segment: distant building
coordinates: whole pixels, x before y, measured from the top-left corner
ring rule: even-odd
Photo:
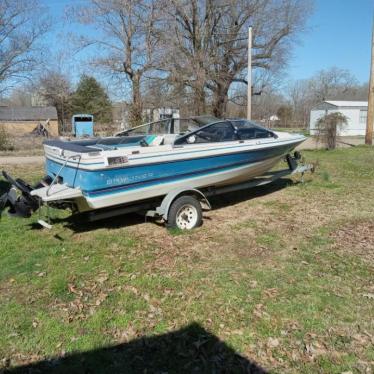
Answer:
[[[162,107],[164,108],[145,109],[143,112],[143,116],[147,117],[146,118],[146,121],[149,122],[161,120],[171,118],[180,118],[180,116],[179,109],[172,108],[168,108]]]
[[[342,128],[339,135],[344,136],[354,136],[365,135],[367,115],[368,103],[367,101],[332,101],[328,100],[321,103],[313,108],[312,109],[310,115],[310,135],[316,135],[317,133],[316,125],[318,120],[325,115],[330,113],[339,112],[348,118],[348,124]]]
[[[44,124],[49,119],[47,129],[50,136],[58,136],[58,125],[57,112],[54,107],[0,107],[0,127],[4,128],[10,135],[24,135],[32,132],[40,123]]]
[[[279,117],[278,116],[274,114],[275,115],[271,115],[269,118],[269,121],[274,122],[279,121]]]

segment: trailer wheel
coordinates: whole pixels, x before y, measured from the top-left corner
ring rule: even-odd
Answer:
[[[171,205],[168,213],[168,217],[166,226],[169,228],[178,228],[182,230],[190,230],[197,227],[201,225],[202,221],[202,210],[200,202],[196,198],[192,196],[181,196],[173,201]]]

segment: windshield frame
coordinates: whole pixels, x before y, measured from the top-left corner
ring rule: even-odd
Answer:
[[[237,137],[237,140],[224,140],[221,142],[245,141],[250,140],[267,139],[265,138],[243,139],[241,139],[240,134],[238,129],[235,125],[235,122],[244,121],[248,122],[259,129],[264,130],[270,133],[274,139],[277,139],[278,137],[274,132],[260,125],[253,121],[241,118],[234,118],[236,119],[230,118],[232,119],[220,119],[216,121],[207,124],[197,129],[187,133],[183,135],[175,140],[174,145],[185,145],[202,144],[200,143],[193,143],[189,144],[187,141],[187,138],[204,129],[211,126],[219,123],[223,123],[227,122],[230,123]],[[213,142],[218,144],[219,142]]]
[[[143,135],[143,134],[136,133],[137,129],[146,127],[148,126],[149,128],[153,125],[160,123],[167,122],[171,122],[168,126],[168,133],[174,133],[174,122],[175,118],[164,118],[166,119],[162,119],[155,121],[147,122],[147,123],[136,126],[135,127],[124,130],[115,134],[116,137],[129,136],[130,136],[132,132],[135,132],[133,135],[138,136]],[[144,133],[144,135],[145,136],[151,134],[148,128],[148,131]]]
[[[182,136],[178,138],[174,141],[174,145],[185,145],[202,144],[200,143],[194,143],[190,144],[187,142],[187,138],[191,136],[200,131],[204,130],[204,129],[219,123],[224,123],[229,122],[233,129],[236,135],[236,130],[234,125],[233,125],[231,120],[225,119],[220,119],[218,120],[204,125],[197,129],[187,133]],[[229,142],[241,140],[239,138],[235,140],[231,140],[223,141],[224,142]],[[206,142],[209,143],[211,142]]]

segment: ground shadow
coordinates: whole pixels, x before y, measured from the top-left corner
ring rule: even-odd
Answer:
[[[209,200],[214,210],[222,208],[239,203],[245,201],[249,201],[253,199],[274,193],[292,185],[300,183],[287,178],[280,178],[268,184],[262,186],[254,187],[233,192],[222,194],[223,195],[212,196]]]
[[[146,221],[145,217],[138,214],[132,213],[122,215],[91,222],[83,215],[73,215],[63,218],[53,217],[53,212],[49,221],[51,225],[59,224],[63,224],[66,228],[71,229],[74,233],[80,233],[92,231],[103,228],[109,229],[117,229],[123,227],[129,227],[135,225],[142,224]],[[31,222],[28,226],[31,230],[43,230],[44,228],[39,224],[35,222]]]
[[[92,222],[88,221],[84,215],[73,215],[66,218],[53,218],[53,213],[50,222],[53,226],[53,224],[63,223],[65,227],[66,227],[77,233],[87,232],[102,228],[111,229],[117,229],[123,227],[128,227],[141,224],[147,221],[151,221],[158,223],[153,218],[146,218],[144,215],[133,213],[121,215]],[[283,189],[291,185],[299,183],[286,178],[282,178],[263,186],[249,188],[247,189],[210,197],[209,199],[213,210],[219,209],[245,201],[249,201],[256,198],[270,194]],[[32,223],[29,225],[30,229],[38,230],[43,228],[38,224]],[[209,219],[208,216],[203,219]]]
[[[255,363],[240,355],[218,338],[207,331],[196,322],[184,328],[171,333],[150,337],[144,337],[123,344],[70,355],[60,358],[56,358],[6,370],[5,373],[13,374],[28,373],[101,373],[216,373],[243,373],[264,374],[268,372]]]

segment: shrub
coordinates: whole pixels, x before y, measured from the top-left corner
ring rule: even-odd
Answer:
[[[9,136],[3,127],[0,127],[0,151],[4,151],[13,150],[14,148],[10,140]]]
[[[327,149],[336,149],[336,139],[338,131],[342,129],[348,122],[348,118],[338,111],[333,113],[327,114],[319,119],[316,124],[317,134],[317,140],[322,142],[326,145]]]

